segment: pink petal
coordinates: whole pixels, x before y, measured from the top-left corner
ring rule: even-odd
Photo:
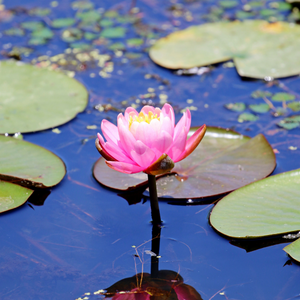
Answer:
[[[171,105],[167,103],[163,106],[162,111],[162,112],[164,116],[168,116],[171,121],[172,126],[174,127],[175,125],[175,118],[174,111]]]
[[[200,300],[202,299],[200,295],[193,287],[186,284],[179,284],[174,287],[178,300]]]
[[[156,157],[155,152],[148,147],[142,142],[138,140],[135,144],[135,149],[131,151],[131,156],[136,163],[145,169],[151,165],[155,160]]]
[[[155,141],[156,137],[154,129],[151,126],[151,125],[145,122],[142,122],[137,126],[136,131],[134,136],[136,140],[140,140],[141,141],[146,145],[151,148],[154,141]]]
[[[101,154],[106,160],[116,160],[106,149],[105,142],[103,138],[99,132],[97,135],[101,150],[100,148],[99,150],[96,144],[96,146],[98,150]]]
[[[143,168],[137,165],[129,164],[129,163],[114,161],[106,161],[106,164],[111,168],[115,170],[120,172],[130,174],[142,172]]]
[[[185,158],[193,152],[201,141],[205,134],[206,130],[206,125],[203,125],[188,139],[185,150],[180,157],[177,158],[177,162]]]
[[[104,136],[106,140],[116,145],[118,144],[119,136],[118,130],[117,126],[116,126],[110,122],[105,119],[104,119],[101,124],[101,129]]]
[[[153,130],[154,131],[156,136],[158,136],[160,133],[162,124],[161,123],[158,119],[153,119],[152,121],[151,119],[150,125]]]
[[[143,107],[141,111],[142,112],[147,115],[148,115],[149,111],[151,111],[154,115],[154,110],[156,109],[152,106],[149,106],[147,105]]]
[[[174,124],[172,124],[172,122],[168,116],[164,116],[162,120],[162,124],[161,126],[162,130],[166,131],[167,132],[173,137],[174,133]]]
[[[120,140],[119,142],[119,146],[121,146],[122,150],[129,156],[132,149],[134,149],[134,145],[136,141],[134,137],[131,132],[130,132],[128,127],[124,125],[121,119],[122,118],[118,118],[118,127]]]
[[[173,139],[175,140],[176,139],[178,134],[181,132],[182,128],[186,127],[187,132],[189,131],[191,123],[191,115],[189,110],[187,108],[187,110],[183,115],[179,122],[177,124],[174,130],[174,135]]]
[[[105,143],[105,150],[114,158],[118,161],[123,162],[134,164],[135,164],[133,160],[124,153],[121,148],[110,142],[106,142],[108,143]]]
[[[138,113],[133,107],[130,107],[126,108],[124,115],[127,122],[128,122],[129,116],[130,115],[138,115]]]
[[[172,146],[171,147],[168,151],[167,153],[175,163],[178,161],[177,158],[180,157],[182,153],[185,149],[187,140],[187,136],[188,132],[185,129],[185,127],[182,127],[182,129],[180,133],[178,133],[176,138],[173,142]]]
[[[155,148],[160,152],[159,156],[160,156],[164,153],[166,153],[169,148],[172,144],[173,140],[172,136],[167,132],[163,130],[164,131],[161,131],[155,143],[154,145],[153,143],[153,148]]]

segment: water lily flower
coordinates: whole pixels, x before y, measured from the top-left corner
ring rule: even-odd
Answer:
[[[193,152],[204,136],[206,129],[205,124],[201,127],[188,139],[187,139],[191,124],[191,115],[188,109],[184,112],[182,117],[175,127],[175,117],[173,109],[171,105],[165,104],[162,109],[150,106],[144,106],[139,114],[132,106],[126,109],[124,115],[120,113],[117,119],[117,126],[104,119],[101,124],[101,129],[106,141],[99,132],[96,141],[96,146],[101,155],[105,158],[108,166],[117,171],[130,174],[137,173],[142,171],[151,175],[156,175],[168,172],[174,167],[174,163],[182,160]]]

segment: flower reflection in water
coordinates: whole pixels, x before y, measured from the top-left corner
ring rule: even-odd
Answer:
[[[120,300],[202,300],[200,294],[191,286],[183,283],[183,278],[176,272],[168,270],[159,270],[157,277],[153,278],[149,273],[138,274],[129,278],[126,278],[117,282],[110,287],[106,289],[106,292],[101,294],[105,295],[105,299]],[[140,286],[137,287],[137,283],[141,280]]]

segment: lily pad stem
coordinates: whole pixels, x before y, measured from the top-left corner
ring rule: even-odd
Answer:
[[[148,179],[150,198],[151,212],[153,225],[159,225],[162,223],[160,215],[158,200],[157,196],[156,177],[157,176],[153,175],[148,174]]]

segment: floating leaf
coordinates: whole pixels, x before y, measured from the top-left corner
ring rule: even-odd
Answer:
[[[279,126],[288,130],[290,130],[299,127],[300,123],[300,115],[294,115],[296,116],[289,117],[282,120],[278,123],[276,124]]]
[[[115,18],[119,16],[118,12],[115,10],[109,10],[105,12],[104,16],[108,18]]]
[[[70,47],[74,49],[87,50],[91,48],[91,45],[87,43],[79,42],[74,42],[76,43],[72,43],[71,42]]]
[[[197,198],[213,196],[228,192],[265,177],[271,173],[275,166],[275,157],[272,149],[262,134],[252,139],[229,130],[218,128],[208,128],[205,137],[193,153],[182,161],[177,163],[174,169],[174,173],[158,179],[157,182],[158,196],[165,198]],[[147,175],[143,173],[129,175],[118,172],[107,167],[103,158],[100,158],[95,164],[93,172],[96,179],[103,185],[119,190],[129,190],[147,184]],[[193,128],[190,133],[191,134],[198,128]]]
[[[92,9],[94,8],[94,4],[92,2],[86,1],[75,1],[73,2],[72,3],[72,8],[76,10],[76,9],[87,10]]]
[[[39,45],[43,45],[47,43],[47,40],[43,38],[37,37],[33,37],[35,38],[31,38],[28,42],[29,45],[33,45],[35,46]]]
[[[125,36],[126,30],[125,28],[121,27],[111,27],[103,29],[100,35],[105,38],[121,38]]]
[[[61,73],[35,67],[30,65],[8,61],[0,61],[0,101],[1,105],[0,116],[0,133],[30,132],[35,131],[42,130],[63,124],[74,118],[78,113],[83,111],[87,104],[88,95],[85,87],[75,80]]]
[[[239,123],[242,123],[246,121],[255,121],[259,119],[259,117],[251,113],[247,113],[247,112],[245,113],[241,113],[243,114],[239,115],[238,120]]]
[[[100,13],[95,10],[90,10],[92,11],[82,12],[78,12],[76,15],[77,18],[81,19],[82,22],[87,23],[93,23],[99,21],[101,16]]]
[[[11,28],[9,29],[4,31],[4,32],[6,35],[15,36],[23,36],[25,33],[23,29],[21,28]]]
[[[45,28],[40,29],[32,32],[31,36],[34,38],[37,38],[48,39],[52,38],[54,34],[53,33],[50,29],[45,27]]]
[[[126,41],[128,46],[132,47],[135,46],[139,46],[143,44],[144,42],[144,40],[140,38],[132,38],[130,39],[129,39]]]
[[[219,0],[219,5],[224,8],[232,8],[237,6],[238,5],[238,1],[234,0],[221,0],[220,2]]]
[[[0,179],[24,185],[44,188],[53,186],[59,183],[65,175],[65,166],[61,159],[51,152],[41,147],[31,143],[10,137],[0,136]]]
[[[274,101],[280,101],[278,102],[286,101],[290,101],[295,100],[295,96],[291,94],[283,92],[279,92],[281,93],[277,93],[273,95],[271,99]]]
[[[287,253],[294,259],[300,262],[300,238],[298,239],[284,248],[283,250]]]
[[[177,31],[164,38],[157,41],[151,48],[149,54],[152,60],[161,66],[172,69],[188,69],[194,67],[204,66],[233,59],[239,74],[243,76],[257,78],[278,78],[300,74],[300,65],[295,63],[295,61],[300,61],[300,39],[294,37],[300,36],[300,26],[283,22],[279,22],[270,24],[262,20],[248,20],[241,22],[225,22],[209,23],[197,26],[192,26],[184,30]]]
[[[72,18],[61,18],[53,20],[51,25],[53,26],[51,27],[58,28],[67,27],[72,26],[75,22],[76,21]]]
[[[249,12],[238,10],[240,11],[237,11],[235,15],[237,19],[246,19],[254,16],[256,14],[253,12]]]
[[[287,11],[291,9],[292,7],[293,6],[289,3],[285,2],[272,2],[268,5],[271,7],[276,9],[280,11]]]
[[[299,112],[300,110],[300,102],[298,102],[294,101],[296,102],[291,102],[286,105],[291,109],[291,110],[295,112]]]
[[[49,14],[50,14],[51,10],[47,8],[33,8],[35,9],[31,9],[29,12],[30,15],[41,16],[45,16]]]
[[[109,46],[108,49],[113,50],[124,50],[126,48],[124,44],[121,42],[117,42],[119,43],[114,43]]]
[[[265,113],[269,111],[270,110],[270,106],[268,104],[264,103],[260,104],[255,104],[249,105],[249,107],[253,112],[258,113]]]
[[[273,94],[268,91],[257,90],[251,93],[251,97],[255,99],[260,98],[268,97],[273,96],[271,95]]]
[[[25,22],[21,23],[21,27],[28,30],[33,31],[41,30],[44,26],[44,24],[42,22],[38,21],[27,21],[29,22]]]
[[[98,37],[98,34],[97,34],[90,32],[85,32],[84,34],[84,38],[87,40],[92,40]]]
[[[270,9],[263,9],[259,11],[260,16],[264,17],[268,17],[276,15],[277,11],[276,13],[276,10]]]
[[[11,210],[20,206],[26,202],[33,192],[33,190],[23,187],[19,186],[15,184],[3,181],[0,181],[0,213],[10,210]]]
[[[105,19],[101,19],[99,23],[100,26],[105,27],[109,27],[113,25],[114,24],[112,20],[110,19],[103,18]]]
[[[227,108],[227,109],[238,112],[244,111],[246,108],[246,107],[245,103],[241,102],[237,102],[235,103],[231,103],[223,105]]]
[[[210,218],[211,225],[218,231],[227,236],[238,238],[255,238],[283,234],[300,230],[300,200],[299,196],[300,192],[300,169],[288,172],[279,174],[253,183],[247,186],[241,188],[224,197],[221,201],[219,201],[212,211]]]

